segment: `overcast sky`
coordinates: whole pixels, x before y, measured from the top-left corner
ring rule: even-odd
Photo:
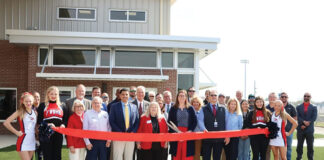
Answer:
[[[247,93],[253,93],[253,85],[256,80],[257,94],[266,97],[271,91],[278,92],[284,91],[288,92],[290,100],[299,100],[303,98],[303,94],[307,91],[311,93],[314,101],[324,101],[324,84],[323,68],[324,61],[323,57],[324,49],[324,2],[320,0],[272,0],[270,1],[258,0],[177,0],[171,9],[171,35],[199,36],[208,37],[217,37],[221,39],[218,49],[206,58],[200,61],[200,66],[217,84],[217,90],[233,97],[237,89],[244,91],[244,66],[240,62],[241,59],[248,59],[250,62],[247,67]]]

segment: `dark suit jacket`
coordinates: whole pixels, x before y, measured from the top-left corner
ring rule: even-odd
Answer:
[[[170,106],[171,104],[170,109],[169,112],[175,103],[173,102],[171,102]],[[165,109],[166,112],[167,110],[165,102],[163,105],[164,105]],[[168,112],[167,111],[167,113],[168,113]]]
[[[129,127],[126,131],[125,120],[123,111],[122,107],[123,107],[121,102],[117,102],[113,104],[112,105],[110,109],[109,118],[109,119],[111,127],[113,132],[130,132],[136,133],[139,125],[139,120],[138,111],[135,105],[131,103],[127,103],[130,107],[130,112],[129,110],[130,116],[130,122]]]
[[[195,128],[197,124],[197,117],[196,117],[194,109],[191,107],[189,107],[188,110],[189,115],[188,126],[188,130],[193,131],[194,131]],[[177,118],[177,108],[173,107],[172,106],[169,112],[168,122],[169,124],[171,120],[176,126],[178,125]],[[195,146],[194,141],[187,141],[187,151],[186,156],[193,156],[195,151]],[[170,142],[170,154],[174,156],[176,156],[177,152],[177,148],[178,142]],[[172,133],[176,132],[173,129],[169,128],[169,132]]]
[[[65,101],[66,110],[67,108],[67,114],[69,118],[73,113],[72,108],[73,104],[76,99],[76,97],[68,99]],[[84,98],[84,103],[86,110],[91,109],[91,101],[87,99]]]
[[[145,113],[149,106],[150,102],[146,101],[147,100],[143,100],[142,113],[143,115]],[[136,99],[130,103],[134,104],[137,108],[138,109],[139,109],[138,102],[138,100]],[[138,116],[141,117],[141,115]]]
[[[316,121],[317,117],[317,107],[312,104],[310,104],[306,113],[304,111],[304,104],[302,103],[296,107],[297,112],[297,116],[298,124],[297,131],[300,131],[308,133],[314,133],[314,122]],[[301,128],[302,124],[303,126],[303,121],[310,121],[310,125],[308,126],[303,130]]]

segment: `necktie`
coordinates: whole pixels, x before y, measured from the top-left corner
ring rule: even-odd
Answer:
[[[213,115],[216,116],[216,105],[214,105],[216,104],[212,105],[213,109]]]
[[[170,108],[169,104],[166,104],[167,109],[167,113],[169,113]]]
[[[140,101],[139,112],[139,116],[141,116],[143,111],[142,108],[142,103]]]
[[[129,127],[129,110],[127,104],[125,104],[125,123],[126,131]]]

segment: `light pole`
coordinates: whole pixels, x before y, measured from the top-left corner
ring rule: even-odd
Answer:
[[[246,66],[249,62],[249,60],[245,59],[241,60],[240,62],[244,64],[245,71],[244,76],[245,81],[244,82],[244,95],[245,99],[247,99],[246,92]]]

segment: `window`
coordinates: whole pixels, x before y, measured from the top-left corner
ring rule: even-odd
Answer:
[[[178,68],[194,68],[194,54],[189,52],[179,52],[178,55]]]
[[[100,62],[101,66],[110,66],[110,51],[108,50],[102,50],[101,53],[101,64]]]
[[[111,21],[117,21],[134,22],[146,22],[146,12],[144,11],[140,11],[122,10],[110,10],[109,19]]]
[[[128,67],[126,66],[133,67],[155,67],[157,66],[157,62],[156,57],[157,59],[156,52],[152,51],[128,51],[116,50],[115,61],[115,65],[117,66]]]
[[[173,52],[162,52],[162,67],[167,67],[172,68],[173,66]]]
[[[58,8],[58,19],[73,20],[96,20],[96,11],[95,9],[87,8]]]
[[[16,89],[12,89],[0,88],[0,120],[4,120],[6,119],[12,114],[16,111],[17,95],[17,91]]]
[[[94,50],[81,50],[63,49],[54,49],[53,52],[53,65],[77,65],[90,66],[94,66],[95,62],[95,55],[96,51]]]
[[[41,48],[39,51],[39,63],[37,64],[42,65],[43,65],[47,54],[48,54],[48,49]],[[48,65],[48,58],[45,64]]]
[[[194,75],[192,74],[178,74],[178,90],[183,90],[181,89],[187,90],[188,88],[193,86],[194,79]]]
[[[76,87],[66,87],[60,86],[62,87],[58,87],[59,91],[60,99],[61,102],[65,102],[67,99],[71,98],[76,97],[75,93]],[[92,96],[92,91],[91,93],[92,87],[86,87],[86,89],[85,98],[90,100]]]

